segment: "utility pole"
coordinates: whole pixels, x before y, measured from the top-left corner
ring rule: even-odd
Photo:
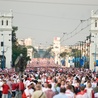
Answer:
[[[80,49],[80,59],[79,62],[81,59],[81,41],[79,41]],[[79,63],[79,67],[81,67],[80,62]]]
[[[76,50],[77,44],[75,44],[75,67],[77,67],[76,65],[77,61],[76,63],[77,53],[77,48]]]

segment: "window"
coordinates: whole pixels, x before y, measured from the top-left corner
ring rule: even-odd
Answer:
[[[95,20],[95,27],[97,27],[97,20]]]
[[[1,42],[1,46],[4,46],[4,42]]]
[[[6,20],[6,24],[8,27],[8,20]]]
[[[4,25],[4,21],[2,19],[1,24],[2,25]]]

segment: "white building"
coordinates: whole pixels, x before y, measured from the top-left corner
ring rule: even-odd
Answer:
[[[32,46],[32,38],[28,38],[24,40],[25,46]]]
[[[55,63],[60,65],[60,37],[54,37],[53,44],[53,49],[55,56]]]
[[[98,61],[98,15],[96,13],[95,14],[93,10],[91,13],[91,38],[90,51],[90,69],[93,70],[94,68],[94,63],[97,59]]]
[[[17,40],[19,41],[17,42],[21,45],[25,45],[27,48],[27,56],[30,56],[30,59],[32,59],[33,50],[32,45],[32,38],[28,38],[26,39]]]
[[[0,13],[0,44],[1,42],[0,47],[0,57],[1,55],[0,62],[0,66],[2,61],[3,62],[4,60],[3,66],[2,64],[3,68],[5,64],[5,67],[10,68],[11,68],[12,60],[12,40],[11,42],[12,38],[12,26],[13,14],[11,9],[9,13],[3,13],[5,14]]]

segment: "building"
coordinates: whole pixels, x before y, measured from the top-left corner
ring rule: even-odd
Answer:
[[[24,40],[25,46],[32,46],[32,38],[28,38]]]
[[[55,55],[55,63],[60,65],[60,37],[54,37],[53,42],[53,51]]]
[[[98,60],[98,15],[93,11],[91,11],[91,31],[90,29],[91,33],[91,38],[90,51],[90,69],[92,70],[97,68],[95,66],[94,68],[94,63],[96,66],[95,62],[96,64],[96,60]]]
[[[32,45],[32,38],[28,38],[26,39],[17,40],[19,41],[17,42],[21,45],[25,45],[27,48],[27,56],[30,56],[30,59],[32,59],[33,50]]]
[[[2,14],[1,12],[0,17],[0,44],[1,42],[0,47],[0,58],[1,56],[0,61],[0,67],[5,68],[5,67],[10,68],[11,68],[12,60],[12,29],[13,15],[12,11],[11,9],[9,13],[4,13]]]

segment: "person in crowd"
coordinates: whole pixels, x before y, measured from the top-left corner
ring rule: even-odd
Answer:
[[[2,79],[0,79],[0,98],[2,98],[2,87],[3,83]]]
[[[93,88],[94,92],[94,94],[95,98],[98,98],[98,81],[95,88]]]
[[[29,82],[27,85],[27,87],[24,91],[22,95],[22,98],[31,98],[32,94],[34,91],[32,88],[32,82]]]
[[[16,94],[16,83],[14,83],[14,79],[12,79],[11,87],[12,89],[12,97],[14,98]]]
[[[35,88],[36,89],[35,93],[34,91],[31,98],[47,98],[46,95],[42,90],[42,86],[39,84],[37,84]]]
[[[43,93],[44,92],[47,91],[48,85],[48,84],[49,83],[45,82],[42,88]]]
[[[34,92],[35,90],[35,86],[36,84],[35,83],[31,81],[31,87],[33,90]]]
[[[51,76],[48,76],[46,80],[47,83],[51,83]]]
[[[22,92],[20,93],[23,93],[25,88],[24,84],[22,79],[20,79],[20,81],[16,84],[16,88],[20,91]]]
[[[8,75],[7,77],[7,83],[10,88],[10,91],[12,90],[12,85],[11,87],[12,83],[11,79]],[[8,98],[11,98],[12,96],[10,92],[9,92],[8,93]]]
[[[23,83],[24,83],[25,88],[28,88],[27,85],[30,81],[30,79],[29,81],[27,75],[24,79]]]
[[[88,98],[87,93],[85,89],[85,85],[84,84],[80,84],[80,92],[77,93],[76,98]]]
[[[56,84],[55,77],[53,77],[50,84],[52,85],[52,89],[51,87],[52,91],[55,91],[55,86]]]
[[[12,95],[12,91],[11,93],[10,89],[9,85],[8,85],[6,80],[3,80],[4,84],[2,86],[3,90],[2,91],[2,98],[8,98],[8,93],[10,92]]]
[[[51,88],[52,88],[52,85],[50,84],[48,84],[48,87],[46,91],[45,92],[45,93],[47,97],[48,98],[53,98],[54,94],[55,96],[55,92],[53,92]]]
[[[73,87],[72,89],[72,85],[68,85],[66,88],[66,92],[65,93],[68,98],[75,98],[75,95],[72,91]]]
[[[92,83],[92,88],[95,88],[97,85],[97,83],[95,79],[93,78],[92,77],[92,81],[91,85]]]
[[[63,80],[61,80],[61,87],[65,87],[65,81]]]
[[[56,94],[60,93],[60,91],[61,83],[57,83],[56,87],[55,88],[55,92]]]
[[[87,86],[86,90],[87,92],[88,98],[94,98],[94,93],[91,82],[90,80],[88,83],[87,81]]]
[[[68,98],[65,93],[66,89],[64,88],[60,88],[60,93],[54,96],[53,98]]]

